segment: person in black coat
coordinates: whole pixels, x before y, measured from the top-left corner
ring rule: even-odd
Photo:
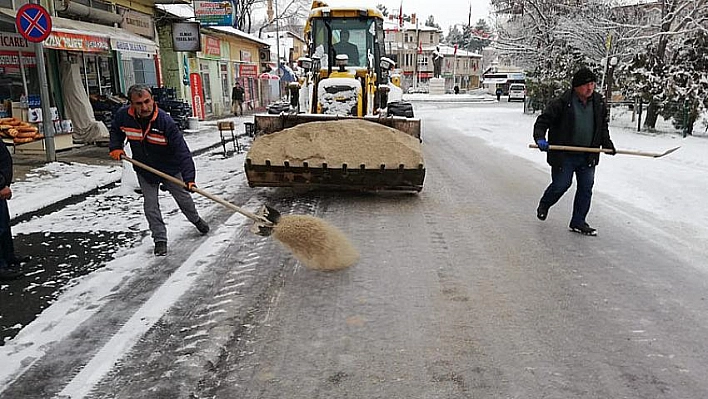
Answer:
[[[595,91],[596,75],[587,68],[581,68],[572,77],[572,88],[550,102],[535,122],[533,136],[540,150],[547,151],[547,161],[551,168],[552,181],[545,191],[539,202],[537,209],[537,219],[545,220],[549,210],[564,194],[571,186],[574,173],[578,181],[573,206],[573,211],[569,227],[573,231],[586,235],[596,235],[596,230],[588,225],[586,218],[590,208],[595,169],[599,161],[599,152],[574,152],[549,150],[549,145],[557,145],[587,147],[611,149],[611,155],[615,155],[615,148],[609,134],[607,109],[603,97]]]
[[[10,280],[21,276],[20,265],[22,260],[17,258],[15,253],[11,229],[9,210],[7,200],[12,199],[12,191],[10,187],[13,177],[13,163],[11,155],[4,142],[0,141],[0,280]]]
[[[231,95],[232,103],[232,111],[235,116],[243,115],[243,108],[242,103],[243,105],[245,91],[238,81],[236,81],[234,86],[232,90],[232,97]]]

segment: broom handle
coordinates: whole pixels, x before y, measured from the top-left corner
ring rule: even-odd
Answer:
[[[612,149],[589,147],[567,146],[563,145],[549,145],[549,150],[568,151],[580,152],[603,153],[612,153]],[[647,152],[627,150],[616,150],[616,154],[634,155],[650,157],[658,157],[664,154],[660,154]],[[529,148],[538,148],[538,145],[534,144],[529,144]]]
[[[196,187],[191,190],[213,201],[223,205],[257,222],[272,225],[272,222],[264,218],[243,209],[213,194],[207,192]],[[188,190],[189,191],[188,185],[179,179],[165,173],[136,160],[122,154],[121,159],[129,162],[132,164],[159,176],[171,182]]]

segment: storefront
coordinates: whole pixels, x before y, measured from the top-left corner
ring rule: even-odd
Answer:
[[[241,61],[233,63],[233,80],[234,82],[238,81],[244,89],[244,107],[253,110],[256,106],[256,100],[258,97],[258,65],[253,62],[253,57],[250,51],[246,50],[242,50],[239,52]]]
[[[157,70],[157,48],[154,44],[142,43],[131,40],[112,38],[110,42],[112,50],[115,50],[117,63],[119,67],[121,77],[119,91],[126,94],[128,88],[134,84],[145,84],[152,87],[156,87],[160,85]]]
[[[12,116],[12,102],[18,103],[23,100],[27,101],[27,94],[39,95],[39,86],[35,55],[33,46],[18,34],[12,33],[0,32],[0,117],[5,117]]]
[[[229,104],[224,102],[224,94],[223,79],[221,79],[221,61],[223,52],[221,40],[213,36],[201,34],[202,46],[202,51],[197,53],[197,58],[198,70],[201,77],[202,89],[202,95],[204,106],[205,117],[224,114],[228,110]],[[228,85],[225,91],[229,91]]]

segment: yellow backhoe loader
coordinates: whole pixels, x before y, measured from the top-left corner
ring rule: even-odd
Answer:
[[[311,189],[330,188],[367,191],[390,190],[417,191],[422,190],[425,173],[421,144],[421,122],[413,116],[412,105],[401,101],[402,89],[391,81],[391,72],[395,63],[384,55],[383,16],[378,10],[358,7],[332,7],[314,0],[304,32],[309,49],[308,56],[297,61],[302,71],[299,81],[288,85],[290,105],[269,108],[268,113],[255,115],[254,128],[256,136],[246,157],[245,170],[250,187],[287,187]]]

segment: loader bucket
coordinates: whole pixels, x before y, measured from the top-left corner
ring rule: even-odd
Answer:
[[[290,114],[282,113],[278,115],[272,114],[256,114],[254,117],[256,134],[269,134],[304,123],[319,121],[324,121],[361,120],[373,122],[396,129],[420,140],[421,140],[421,126],[420,119],[394,116],[367,116],[363,117],[321,114]]]
[[[407,118],[332,118],[325,115],[313,115],[315,120],[295,122],[297,117],[256,118],[257,129],[261,129],[246,157],[245,169],[248,182],[251,187],[289,187],[301,189],[339,189],[363,191],[393,190],[398,191],[420,191],[423,186],[425,171],[420,140],[420,124],[403,124]],[[413,134],[377,122],[394,119]]]

